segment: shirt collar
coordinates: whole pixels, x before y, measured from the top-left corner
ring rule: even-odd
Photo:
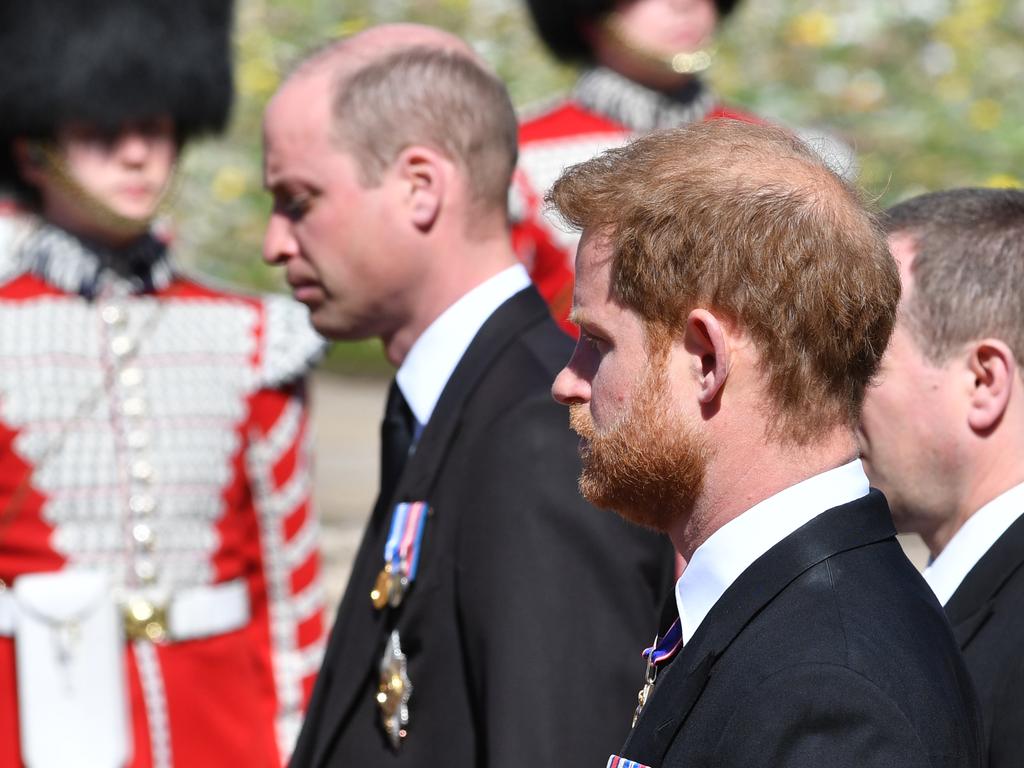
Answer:
[[[748,567],[775,545],[824,511],[865,496],[869,491],[869,483],[858,458],[849,463],[806,479],[762,501],[718,529],[694,553],[676,586],[676,600],[685,642],[690,640],[713,607],[732,584]]]
[[[416,420],[416,437],[429,420],[452,373],[482,326],[498,307],[512,296],[530,285],[528,273],[522,265],[516,264],[493,276],[464,295],[436,318],[414,343],[396,374],[397,383]]]
[[[968,574],[998,539],[1024,512],[1024,484],[1020,484],[1006,491],[983,506],[969,518],[954,535],[947,545],[925,570],[923,574],[941,604],[946,605]]]

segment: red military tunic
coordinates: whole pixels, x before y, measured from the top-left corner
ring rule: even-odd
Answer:
[[[324,633],[317,521],[310,504],[310,439],[303,377],[322,344],[309,327],[305,309],[282,297],[249,298],[207,285],[176,270],[155,239],[118,263],[132,263],[127,274],[115,275],[105,258],[62,231],[8,216],[0,218],[0,578],[9,586],[24,574],[79,567],[105,572],[120,595],[147,594],[172,602],[179,595],[234,583],[248,603],[249,619],[226,632],[197,625],[200,638],[160,643],[129,640],[126,657],[134,766],[279,766],[288,758],[319,663]],[[14,640],[0,636],[0,768],[20,767]],[[198,624],[218,619],[200,614]]]
[[[519,128],[520,155],[512,186],[511,209],[513,240],[519,258],[526,264],[535,283],[564,329],[576,337],[577,331],[567,319],[572,301],[574,261],[578,233],[565,231],[544,215],[544,196],[566,167],[588,160],[606,149],[622,145],[639,133],[684,125],[706,119],[727,118],[758,122],[756,117],[720,105],[709,91],[694,80],[686,93],[673,97],[648,89],[610,70],[598,68],[584,74],[568,98],[526,119]]]

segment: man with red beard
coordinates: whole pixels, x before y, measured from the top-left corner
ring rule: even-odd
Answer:
[[[582,331],[575,353],[552,387],[556,400],[570,407],[573,426],[581,434],[582,490],[590,501],[669,534],[686,565],[676,589],[679,620],[645,655],[649,664],[632,733],[608,765],[729,766],[980,766],[980,722],[973,690],[941,608],[899,547],[885,498],[871,490],[858,458],[855,430],[864,396],[892,331],[900,291],[898,273],[879,226],[857,193],[799,140],[779,129],[721,120],[648,136],[567,170],[548,196],[559,214],[583,233],[577,256],[573,316]]]

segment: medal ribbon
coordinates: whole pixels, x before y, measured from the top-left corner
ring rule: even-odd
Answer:
[[[662,638],[656,638],[654,646],[644,649],[642,656],[651,664],[657,666],[673,658],[683,646],[683,642],[681,622],[677,619]]]
[[[391,565],[394,572],[403,574],[410,584],[415,578],[418,566],[421,545],[428,507],[425,501],[399,503],[395,506],[388,537],[385,546],[384,556],[385,562]]]
[[[605,768],[650,768],[638,762],[626,759],[616,755],[611,755]]]

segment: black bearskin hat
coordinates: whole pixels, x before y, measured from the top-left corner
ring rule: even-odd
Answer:
[[[583,36],[581,27],[584,22],[598,18],[610,12],[615,4],[615,0],[527,0],[538,33],[549,49],[558,57],[567,61],[588,61],[591,57],[591,52],[588,44]],[[714,0],[720,18],[729,14],[740,0]]]
[[[180,139],[224,128],[229,115],[233,92],[230,45],[233,0],[8,0],[0,4],[0,182],[14,170],[9,167],[11,142],[15,137],[52,138],[58,127],[73,119],[89,122],[103,129],[114,130],[127,121],[171,114]]]

